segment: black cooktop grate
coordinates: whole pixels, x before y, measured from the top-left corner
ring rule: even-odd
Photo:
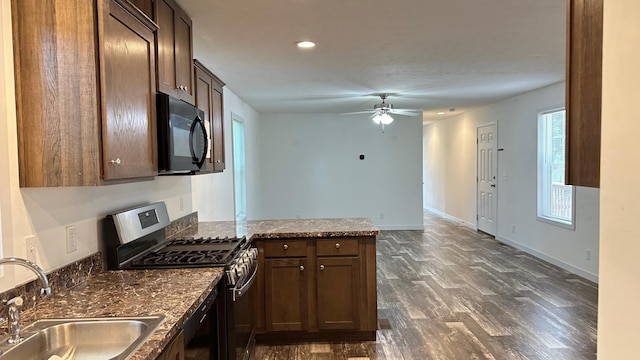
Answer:
[[[135,259],[131,262],[131,266],[141,268],[170,267],[224,266],[229,264],[234,257],[238,250],[242,248],[246,242],[246,237],[238,238],[212,238],[193,238],[172,240],[168,241],[166,246],[160,249],[145,254]]]
[[[231,238],[227,237],[223,238],[215,237],[217,238],[207,237],[203,237],[199,238],[194,238],[182,239],[170,240],[168,243],[169,246],[178,245],[197,245],[220,244],[235,244],[243,242],[247,238],[235,238],[237,237]]]

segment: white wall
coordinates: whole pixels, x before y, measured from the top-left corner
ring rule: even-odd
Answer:
[[[640,252],[639,220],[640,216],[640,169],[637,150],[640,131],[640,109],[637,105],[640,95],[640,69],[637,65],[640,61],[640,47],[637,42],[640,37],[640,3],[636,0],[605,1],[604,14],[603,95],[602,124],[600,236],[601,240],[598,328],[598,359],[607,360],[640,358],[638,343],[640,336],[640,307],[637,302],[640,297],[640,262],[637,257]]]
[[[398,116],[395,122],[388,126],[385,133],[366,116],[342,116],[334,114],[262,114],[260,126],[263,218],[279,218],[368,217],[378,226],[385,229],[422,229],[421,192],[421,119]],[[359,160],[359,154],[365,154],[365,160]]]
[[[198,211],[200,221],[215,221],[234,220],[235,214],[234,199],[232,123],[232,112],[243,119],[245,124],[246,162],[247,194],[247,219],[259,219],[260,206],[260,181],[259,148],[260,144],[259,133],[259,114],[225,86],[223,96],[223,114],[225,145],[225,170],[221,173],[202,175],[192,177],[193,200],[194,211]]]
[[[480,124],[498,123],[498,147],[505,150],[498,153],[498,176],[497,187],[498,205],[496,238],[524,250],[571,271],[594,281],[598,281],[598,254],[599,190],[590,188],[576,188],[576,231],[537,221],[537,114],[543,109],[564,103],[564,83],[559,83],[444,120],[424,126],[424,206],[445,214],[475,228],[476,220],[476,129]],[[592,251],[592,260],[586,260],[586,249]]]
[[[24,238],[33,235],[37,236],[37,262],[46,272],[55,269],[94,253],[98,250],[98,223],[108,212],[131,205],[162,200],[166,201],[171,219],[183,216],[191,212],[191,188],[190,179],[183,177],[167,177],[145,182],[99,187],[65,188],[42,188],[20,189],[18,183],[17,142],[11,30],[10,0],[2,0],[0,4],[0,104],[0,196],[1,222],[4,256],[27,257]],[[0,292],[36,277],[27,270],[13,266],[4,266],[4,275],[0,280]],[[67,225],[76,225],[77,251],[67,255],[65,237]]]

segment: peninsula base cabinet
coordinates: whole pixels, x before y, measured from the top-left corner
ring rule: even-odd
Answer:
[[[375,236],[356,237],[304,238],[278,239],[255,239],[258,250],[259,271],[257,280],[258,298],[256,307],[258,340],[263,341],[324,340],[338,339],[345,340],[374,340],[377,326]]]

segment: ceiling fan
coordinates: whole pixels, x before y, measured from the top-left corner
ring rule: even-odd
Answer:
[[[389,124],[394,121],[390,114],[394,114],[408,116],[417,116],[422,114],[423,110],[421,109],[397,109],[393,107],[393,104],[385,102],[389,95],[390,94],[378,94],[382,101],[380,104],[375,104],[373,109],[368,109],[363,111],[344,113],[340,115],[365,114],[370,112],[372,121],[377,125],[381,125],[384,133],[384,126]]]

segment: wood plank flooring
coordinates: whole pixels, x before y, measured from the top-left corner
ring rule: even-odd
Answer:
[[[311,343],[271,346],[258,344],[255,358],[265,360],[371,360],[478,359],[596,359],[597,297],[597,285],[509,246],[499,243],[490,236],[472,230],[431,214],[425,214],[425,231],[385,231],[378,237],[377,246],[378,306],[379,328],[376,342],[336,343]]]

